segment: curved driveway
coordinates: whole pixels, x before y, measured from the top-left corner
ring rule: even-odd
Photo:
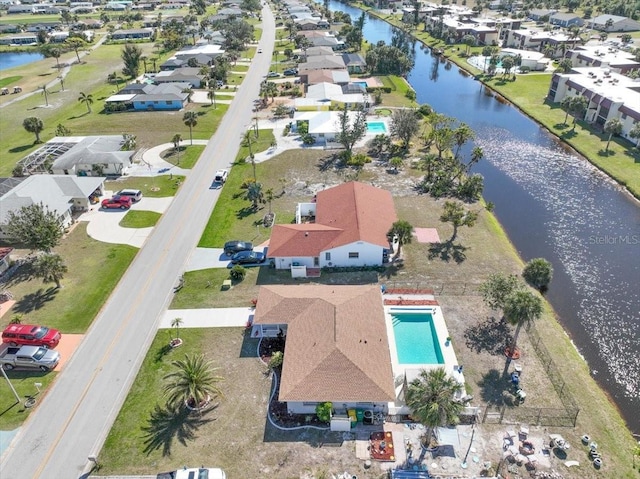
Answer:
[[[227,166],[233,161],[238,151],[242,132],[250,126],[253,99],[257,98],[262,77],[268,71],[275,38],[275,24],[272,12],[265,6],[262,11],[263,33],[259,46],[265,54],[256,56],[240,89],[221,124],[190,175],[89,329],[83,342],[56,380],[36,411],[31,415],[3,456],[0,466],[0,477],[57,479],[76,478],[91,468],[88,456],[98,454],[154,337],[160,320],[170,301],[174,284],[184,269],[189,255],[195,246],[218,198],[221,190],[209,190],[209,184],[216,169]]]

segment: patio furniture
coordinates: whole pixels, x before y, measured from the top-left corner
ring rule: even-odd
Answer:
[[[566,450],[570,448],[570,446],[564,439],[561,435],[557,434],[550,434],[549,436],[551,441],[550,444],[551,447],[556,448],[562,450]]]
[[[506,450],[515,443],[515,438],[517,437],[515,432],[510,430],[507,430],[503,438],[503,450]]]

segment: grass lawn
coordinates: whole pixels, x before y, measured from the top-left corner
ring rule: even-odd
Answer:
[[[35,136],[16,126],[16,118],[20,125],[24,118],[35,115],[44,121],[44,130],[41,134],[42,141],[46,141],[54,136],[57,125],[62,124],[75,135],[88,135],[107,134],[120,135],[124,132],[136,135],[138,147],[152,147],[170,140],[178,132],[185,138],[189,138],[189,128],[181,121],[185,112],[133,112],[106,114],[102,112],[103,101],[115,91],[117,85],[107,84],[106,79],[108,74],[121,69],[120,53],[123,45],[103,45],[84,58],[82,64],[73,66],[65,81],[65,91],[59,85],[50,89],[48,97],[49,107],[45,106],[45,97],[39,93],[3,108],[3,113],[0,117],[0,176],[9,176],[17,161],[38,146],[33,144]],[[210,105],[190,104],[185,110],[198,112],[198,123],[193,129],[194,138],[207,139],[216,128],[227,109],[227,105],[219,105],[216,110]],[[27,66],[13,69],[10,77],[19,72],[32,80],[21,82],[25,92],[37,90],[38,86],[55,78],[57,74],[54,59],[46,59]],[[88,112],[86,106],[77,101],[80,92],[91,94],[93,98],[92,113]],[[152,44],[139,44],[147,56],[153,56]],[[75,53],[65,54],[65,59],[75,58]],[[4,100],[12,95],[5,95],[0,100]]]
[[[204,145],[188,145],[189,139],[186,140],[187,145],[181,145],[178,152],[172,147],[161,154],[162,158],[166,161],[185,169],[190,169],[194,167],[205,147]],[[184,139],[182,143],[185,143]]]
[[[23,323],[43,324],[60,330],[64,333],[84,333],[107,299],[136,254],[139,249],[129,246],[103,243],[92,239],[86,234],[86,223],[76,223],[73,229],[55,250],[62,256],[68,268],[62,283],[62,288],[58,289],[51,283],[43,284],[41,279],[32,277],[30,268],[24,267],[7,283],[6,288],[12,292],[17,301],[8,313],[2,317],[2,326],[6,325],[13,314],[21,313],[25,316]]]
[[[231,67],[230,70],[234,72],[242,72],[246,73],[248,71],[249,67],[248,65],[242,65],[236,64]]]
[[[15,75],[17,76],[13,76],[2,78],[0,80],[0,88],[4,87],[8,87],[9,85],[13,85],[19,82],[23,77],[19,75]]]
[[[14,371],[6,371],[9,380],[21,399],[20,402],[16,402],[16,398],[4,378],[0,378],[0,430],[5,431],[9,431],[14,429],[21,425],[26,419],[32,410],[24,407],[25,396],[30,395],[35,395],[38,391],[33,383],[41,383],[41,392],[35,399],[40,399],[44,394],[49,385],[53,382],[57,374],[56,372],[50,372],[19,370],[21,371],[12,370]]]
[[[384,76],[377,76],[382,82],[385,87],[391,88],[392,92],[389,94],[384,93],[382,96],[382,103],[384,106],[395,107],[415,107],[418,105],[413,101],[404,96],[411,88],[404,78],[391,75],[386,75]]]
[[[297,467],[304,450],[314,454],[318,468],[325,459],[319,450],[304,443],[293,444],[285,441],[286,435],[275,436],[265,422],[266,407],[271,381],[264,373],[265,368],[255,356],[257,341],[245,337],[242,328],[220,328],[216,329],[180,329],[180,336],[185,344],[174,350],[167,349],[167,344],[174,331],[160,330],[155,339],[99,456],[102,467],[99,474],[120,474],[153,473],[166,470],[174,470],[184,464],[205,464],[223,468],[229,477],[265,478],[264,468],[278,469],[284,474],[277,477],[297,477],[302,470]],[[201,414],[186,414],[184,408],[174,412],[166,407],[163,397],[164,376],[172,370],[171,361],[203,350],[224,380],[218,384],[224,395],[213,401],[214,406]],[[273,437],[268,443],[263,442],[269,434]],[[291,454],[290,460],[281,461]]]
[[[240,150],[212,214],[198,244],[199,247],[220,247],[229,239],[229,235],[238,235],[237,238],[257,242],[262,238],[267,239],[269,233],[261,233],[260,228],[256,227],[266,212],[261,210],[255,212],[250,207],[250,203],[243,199],[244,191],[240,188],[245,179],[253,177],[253,165],[242,161],[249,156],[249,149],[247,145],[242,145]],[[263,172],[270,170],[273,162],[255,164],[257,181],[261,183],[265,191],[270,188],[277,192],[280,187],[278,179],[273,180],[273,175],[263,176]],[[259,137],[252,142],[252,149],[254,153],[264,151],[269,148],[274,138],[272,130],[259,130]],[[243,224],[242,230],[237,231],[231,230],[234,224]],[[286,171],[280,171],[282,178],[286,177]],[[274,208],[279,222],[280,220],[274,201]],[[237,218],[246,218],[244,222],[238,222]],[[288,214],[293,218],[293,212]]]
[[[125,177],[115,180],[106,182],[105,187],[107,190],[116,191],[123,189],[140,189],[144,196],[153,197],[163,197],[174,196],[182,183],[185,177],[178,175],[160,175],[152,177]]]
[[[121,227],[132,228],[146,228],[155,226],[161,217],[160,213],[148,211],[129,210],[119,224]]]

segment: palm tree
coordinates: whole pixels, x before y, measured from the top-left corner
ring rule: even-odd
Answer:
[[[616,118],[612,118],[607,121],[604,126],[604,131],[609,135],[605,150],[605,152],[608,152],[609,147],[611,139],[615,135],[619,135],[622,131],[623,125],[620,119]]]
[[[79,95],[78,101],[85,104],[88,110],[88,113],[91,113],[91,106],[90,106],[93,102],[94,101],[92,95],[93,94],[85,94],[84,92],[80,92],[80,97]]]
[[[452,243],[457,236],[458,228],[462,226],[473,227],[478,217],[477,213],[470,211],[466,211],[461,203],[449,201],[445,201],[443,208],[443,212],[440,217],[440,221],[445,222],[450,222],[453,226],[453,232],[451,237],[448,242]]]
[[[462,391],[462,385],[452,377],[448,376],[444,368],[438,368],[427,371],[422,369],[418,377],[409,384],[406,393],[406,404],[412,411],[412,416],[427,427],[425,438],[428,447],[436,427],[448,425],[456,425],[459,421],[459,416],[464,407],[462,402],[456,401],[454,395]]]
[[[543,258],[534,258],[525,265],[522,275],[527,283],[542,293],[544,293],[548,288],[548,286],[552,279],[553,275],[553,268],[550,262]]]
[[[462,43],[466,46],[466,50],[465,54],[469,56],[470,48],[476,44],[476,39],[474,35],[468,34],[462,38]]]
[[[217,109],[216,99],[215,90],[216,86],[214,81],[209,85],[209,89],[207,95],[215,109]]]
[[[44,128],[43,122],[40,118],[36,117],[30,117],[23,120],[23,126],[25,130],[31,133],[34,133],[36,137],[35,143],[42,143],[40,138],[40,134]]]
[[[267,203],[268,203],[269,211],[269,215],[271,215],[272,211],[272,202],[275,197],[274,192],[272,188],[268,188],[265,192],[264,194],[264,198]]]
[[[397,236],[398,240],[398,251],[396,252],[396,256],[399,256],[403,245],[411,243],[414,229],[412,225],[408,221],[404,220],[399,220],[393,223],[387,235],[391,237]]]
[[[640,123],[636,123],[630,131],[629,134],[630,137],[638,140],[636,144],[636,148],[640,148]]]
[[[508,322],[516,326],[512,342],[508,350],[512,353],[516,351],[518,335],[522,326],[541,317],[543,311],[543,307],[541,298],[530,290],[524,289],[518,289],[506,298],[503,310],[504,315]]]
[[[190,135],[190,142],[192,146],[193,144],[192,128],[197,125],[198,121],[198,116],[196,112],[190,111],[188,111],[184,113],[183,118],[183,122],[189,127]]]
[[[211,362],[207,360],[203,354],[192,356],[186,354],[184,360],[177,360],[172,362],[172,366],[176,369],[164,377],[167,382],[164,389],[168,404],[172,405],[176,405],[182,402],[196,407],[197,408],[212,397],[222,396],[222,393],[216,384],[225,378],[213,374],[218,368],[213,368]]]
[[[60,289],[61,285],[60,281],[64,278],[64,274],[68,271],[68,269],[60,255],[56,253],[43,253],[38,256],[33,263],[33,267],[35,276],[42,278],[44,283],[51,282],[55,282],[56,288]]]
[[[46,85],[44,85],[39,88],[42,90],[42,94],[44,95],[45,99],[46,106],[49,106],[48,99],[48,93],[49,93]]]
[[[177,155],[177,164],[179,164],[180,158],[180,143],[182,140],[182,136],[178,133],[173,136],[172,141],[172,142],[174,146],[174,151],[176,151]]]
[[[260,203],[264,203],[264,195],[262,189],[262,184],[255,182],[251,182],[248,186],[247,190],[245,194],[245,199],[252,202],[252,209],[257,210]]]
[[[278,91],[278,86],[273,82],[266,82],[266,83],[262,85],[262,94],[264,97],[266,102],[267,101],[270,96],[272,104]]]
[[[183,324],[183,319],[179,317],[175,317],[171,322],[171,327],[176,329],[176,334],[175,339],[177,340],[181,339],[179,337],[179,326]]]

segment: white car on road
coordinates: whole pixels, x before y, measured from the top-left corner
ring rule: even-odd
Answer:
[[[226,169],[222,169],[217,171],[214,177],[214,179],[210,187],[212,189],[217,189],[222,187],[226,181],[228,176],[228,170]]]

